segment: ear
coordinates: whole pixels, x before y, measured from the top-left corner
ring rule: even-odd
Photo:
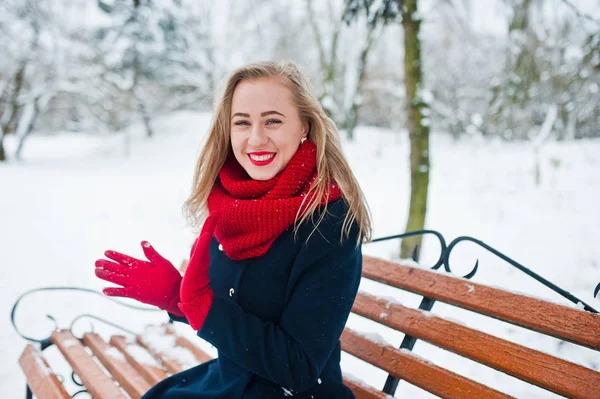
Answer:
[[[302,137],[305,138],[307,138],[310,131],[310,123],[307,121],[303,121],[303,133]]]

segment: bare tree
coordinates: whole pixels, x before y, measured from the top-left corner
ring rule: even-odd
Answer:
[[[15,157],[19,159],[27,139],[33,131],[37,119],[55,93],[54,85],[55,73],[52,57],[47,56],[52,52],[47,43],[42,43],[41,37],[43,33],[52,34],[45,24],[51,25],[52,21],[47,2],[29,0],[21,3],[13,3],[8,11],[22,19],[29,32],[24,35],[29,40],[25,44],[25,49],[20,56],[11,86],[12,91],[5,110],[0,120],[1,128],[3,135],[13,133],[17,136],[19,142]]]
[[[406,226],[406,231],[420,230],[424,228],[427,206],[430,164],[429,149],[429,124],[424,123],[424,112],[428,107],[424,93],[422,68],[421,45],[419,35],[421,19],[418,13],[418,0],[398,0],[398,5],[402,10],[402,21],[404,36],[405,59],[404,61],[406,97],[407,101],[408,125],[411,146],[410,157],[411,181],[411,190],[409,214]],[[402,240],[400,257],[407,258],[414,252],[418,252],[421,245],[421,236]]]
[[[315,43],[318,50],[319,66],[320,66],[321,92],[318,98],[325,112],[337,122],[339,119],[341,106],[339,96],[337,95],[335,86],[339,68],[338,61],[338,52],[342,27],[342,18],[335,10],[331,0],[327,1],[328,18],[331,32],[331,37],[326,40],[327,32],[323,32],[319,25],[319,19],[315,12],[314,5],[312,0],[306,0],[307,18],[315,39]]]
[[[505,48],[505,68],[492,86],[492,95],[487,116],[489,126],[505,139],[535,140],[541,128],[548,119],[549,111],[557,107],[558,112],[551,137],[558,140],[590,137],[598,134],[597,119],[600,114],[598,91],[599,70],[593,66],[598,44],[598,21],[581,13],[571,2],[564,0],[543,1],[539,0],[505,0],[508,13],[509,36]]]
[[[6,153],[4,147],[4,139],[5,135],[4,130],[0,124],[0,162],[5,161],[7,160]]]
[[[411,186],[409,213],[405,231],[420,230],[424,228],[427,206],[430,164],[429,149],[429,126],[425,116],[428,112],[428,93],[424,88],[422,64],[420,33],[421,17],[418,11],[418,0],[384,0],[375,11],[376,16],[375,22],[379,21],[385,24],[396,21],[400,16],[404,34],[404,65],[406,109],[408,120],[408,128],[411,146],[410,156]],[[400,251],[400,256],[406,258],[420,251],[421,236],[402,240]],[[366,11],[368,18],[373,11],[369,7],[374,1],[348,0],[348,15],[352,17],[356,15],[361,11]]]
[[[362,95],[370,52],[379,34],[378,29],[382,30],[382,24],[378,24],[380,16],[377,3],[372,2],[365,4],[366,24],[365,28],[366,32],[364,40],[360,48],[356,70],[355,80],[350,91],[349,96],[350,100],[346,107],[344,126],[347,132],[348,139],[352,140],[354,137],[354,131],[357,125],[359,117],[359,110],[362,103]],[[345,15],[344,17],[349,25],[352,20]],[[359,23],[357,20],[355,23]]]
[[[143,122],[147,137],[152,137],[154,134],[151,124],[151,116],[145,103],[145,99],[142,93],[140,93],[140,81],[142,78],[142,73],[139,50],[138,47],[138,42],[136,39],[133,43],[133,75],[132,84],[130,89],[131,93],[137,104],[137,108]],[[133,0],[134,5],[131,22],[135,25],[136,36],[141,36],[141,31],[144,25],[143,24],[140,17],[140,8],[142,0]]]

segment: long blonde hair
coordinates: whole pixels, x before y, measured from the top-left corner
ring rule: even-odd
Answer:
[[[335,123],[326,115],[321,106],[312,93],[312,87],[306,75],[300,71],[292,61],[264,61],[244,66],[234,71],[226,81],[222,94],[215,103],[213,117],[206,141],[198,159],[193,179],[192,192],[184,205],[184,211],[193,227],[199,228],[208,212],[207,201],[221,169],[231,152],[230,137],[232,100],[235,89],[240,81],[274,77],[280,77],[292,93],[292,99],[298,108],[300,119],[309,123],[310,129],[308,137],[317,146],[317,172],[319,177],[310,189],[315,195],[307,195],[304,199],[311,198],[302,215],[297,214],[295,228],[296,233],[299,225],[316,215],[318,210],[322,210],[315,229],[326,214],[326,205],[321,209],[320,199],[328,196],[330,186],[334,181],[341,190],[342,196],[350,208],[343,224],[341,239],[348,236],[354,221],[358,225],[360,241],[370,241],[372,232],[372,224],[369,210],[363,193],[345,158],[342,153],[340,135]]]

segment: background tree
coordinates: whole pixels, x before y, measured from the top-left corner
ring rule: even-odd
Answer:
[[[0,102],[4,102],[4,110],[0,112],[0,128],[2,135],[13,134],[18,137],[18,146],[14,157],[20,158],[26,140],[33,131],[38,118],[46,108],[51,99],[56,95],[57,88],[60,84],[61,77],[57,75],[56,65],[54,59],[55,53],[59,51],[56,44],[61,33],[53,22],[53,14],[47,0],[36,1],[28,0],[23,2],[7,1],[4,5],[7,18],[11,23],[4,25],[2,29],[14,33],[19,32],[17,43],[7,45],[6,51],[16,62],[7,68],[13,67],[13,73],[9,72],[7,82],[5,82],[6,94],[0,97]]]
[[[354,131],[357,125],[359,116],[359,111],[362,101],[362,94],[365,81],[367,66],[372,48],[378,36],[378,27],[382,28],[383,24],[378,24],[379,20],[383,17],[382,13],[386,12],[386,7],[380,7],[378,3],[372,1],[363,3],[364,11],[364,18],[359,17],[355,19],[356,11],[349,8],[356,5],[350,5],[344,12],[344,18],[349,27],[352,25],[364,24],[365,26],[360,29],[363,36],[357,57],[356,66],[352,71],[354,74],[352,79],[347,79],[348,86],[346,89],[348,94],[348,98],[345,102],[345,109],[344,126],[349,140],[353,140],[354,136]]]
[[[381,22],[385,24],[396,20],[400,15],[404,36],[404,80],[407,120],[407,124],[410,140],[410,156],[411,188],[409,212],[405,231],[410,231],[423,229],[426,217],[430,162],[429,153],[429,119],[424,115],[428,115],[428,100],[431,96],[424,88],[421,49],[421,42],[419,37],[420,27],[422,19],[418,12],[418,0],[386,0],[376,9],[374,17],[374,23]],[[411,257],[414,252],[418,255],[422,239],[420,236],[402,240],[400,251],[400,256],[404,258]],[[370,8],[374,1],[366,1],[348,0],[348,14],[354,16],[361,12],[365,12],[368,18],[373,12]]]
[[[427,93],[424,88],[422,68],[421,43],[419,36],[421,18],[418,12],[418,0],[404,0],[402,5],[398,0],[398,6],[402,8],[402,22],[404,34],[404,40],[405,58],[404,63],[406,99],[407,103],[408,125],[411,147],[410,155],[411,185],[410,208],[405,231],[419,230],[424,228],[427,206],[430,164],[429,153],[429,123],[425,115],[428,107],[427,100]],[[404,258],[408,257],[414,252],[418,253],[421,243],[421,236],[402,240],[400,256]]]
[[[292,2],[277,0],[250,2],[195,0],[25,0],[0,1],[0,34],[11,39],[0,42],[0,160],[24,144],[31,133],[50,134],[63,131],[102,135],[143,132],[146,136],[155,134],[153,118],[179,109],[208,109],[218,82],[234,67],[254,60],[291,58],[307,71],[323,106],[338,125],[353,136],[357,123],[400,130],[406,126],[431,128],[459,139],[469,136],[534,141],[539,145],[542,132],[549,132],[544,142],[599,137],[600,109],[599,66],[600,18],[587,0],[489,0],[484,7],[476,0],[421,1],[410,25],[402,14],[411,3],[397,0],[339,0]],[[407,98],[408,73],[416,69],[399,66],[405,57],[405,46],[398,43],[409,39],[411,26],[418,28],[421,83],[415,88],[416,98]],[[491,8],[499,29],[481,23]],[[425,169],[426,159],[412,158]],[[138,121],[141,129],[126,129]],[[413,131],[411,138],[423,137]]]
[[[508,40],[505,47],[506,56],[504,70],[491,87],[492,93],[488,115],[489,124],[496,134],[506,139],[536,139],[544,124],[557,108],[558,114],[550,132],[555,139],[594,137],[596,130],[594,121],[600,114],[596,81],[600,78],[598,71],[585,61],[595,59],[585,55],[594,53],[593,39],[600,27],[600,22],[585,18],[570,1],[511,0],[506,2],[508,14]],[[578,47],[574,43],[583,44]]]
[[[180,1],[155,3],[144,0],[133,0],[133,2],[120,1],[109,5],[100,2],[100,7],[114,23],[97,28],[97,35],[101,40],[101,50],[96,56],[104,70],[97,84],[101,86],[108,85],[118,93],[115,97],[126,97],[127,107],[136,113],[143,124],[147,137],[152,137],[154,133],[151,123],[152,116],[159,112],[164,112],[185,104],[191,93],[201,90],[204,97],[214,86],[214,81],[211,48],[208,44],[209,36],[204,34],[207,27],[207,21],[201,19],[204,14],[198,13],[199,7],[186,1]],[[173,93],[182,94],[178,101],[164,101],[173,97]]]
[[[337,122],[341,121],[341,110],[343,107],[340,103],[339,89],[335,86],[338,80],[339,66],[338,52],[342,27],[342,17],[339,12],[335,9],[334,2],[330,0],[326,1],[328,26],[332,30],[329,39],[319,23],[320,18],[317,14],[313,0],[306,0],[306,16],[307,22],[310,27],[315,40],[315,44],[318,51],[319,69],[319,74],[321,91],[318,97],[320,103],[326,113]]]

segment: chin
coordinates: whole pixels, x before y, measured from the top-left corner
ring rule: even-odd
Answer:
[[[249,176],[254,180],[259,181],[266,181],[270,180],[273,176],[251,176],[253,175]]]
[[[276,169],[263,170],[257,169],[257,167],[253,165],[245,169],[248,174],[253,180],[262,181],[270,180],[271,179],[277,175],[277,173]]]
[[[248,174],[250,175],[250,176],[253,180],[262,181],[266,181],[272,179],[275,175],[276,174],[257,173]]]

